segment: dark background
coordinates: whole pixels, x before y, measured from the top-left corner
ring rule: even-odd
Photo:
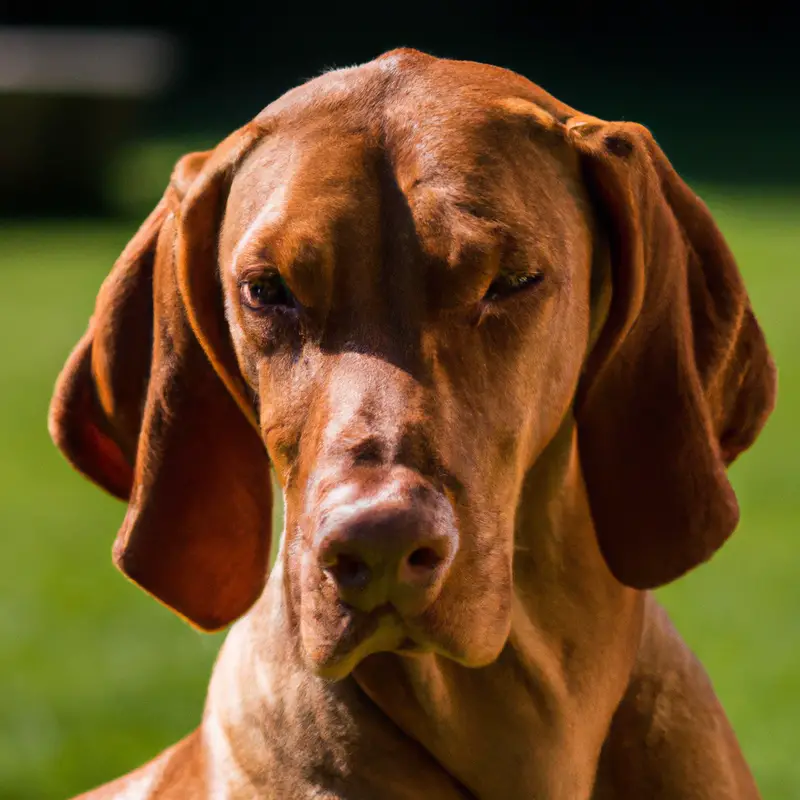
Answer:
[[[412,46],[443,56],[490,62],[519,71],[574,107],[603,118],[634,119],[651,127],[679,170],[698,180],[792,184],[800,181],[800,149],[796,146],[800,129],[800,80],[793,17],[774,3],[704,4],[564,1],[524,5],[504,2],[442,6],[420,2],[319,6],[298,2],[249,8],[227,1],[216,6],[173,1],[163,2],[69,3],[61,13],[47,13],[31,4],[10,4],[0,15],[0,24],[154,29],[171,34],[179,49],[173,81],[166,92],[139,102],[38,97],[35,102],[46,107],[50,136],[39,158],[49,165],[39,180],[56,177],[43,193],[25,185],[13,200],[3,197],[0,206],[6,213],[100,211],[98,155],[81,152],[87,137],[79,121],[89,118],[96,132],[99,115],[113,130],[102,156],[106,157],[129,136],[221,137],[291,86],[325,68],[362,62],[396,46]],[[5,123],[0,122],[0,146],[11,115],[7,110]]]

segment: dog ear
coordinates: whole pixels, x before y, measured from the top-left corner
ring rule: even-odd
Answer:
[[[212,152],[188,155],[179,161],[165,196],[124,251],[101,288],[90,327],[70,357],[57,382],[49,416],[53,440],[77,469],[117,497],[128,500],[128,510],[114,545],[114,561],[124,574],[197,627],[210,631],[224,626],[245,612],[260,595],[267,576],[270,547],[271,493],[269,462],[228,337],[216,264],[216,239],[231,169],[255,139],[255,132],[243,128]]]
[[[629,123],[604,123],[593,118],[587,123],[575,118],[567,125],[568,135],[582,157],[586,179],[608,233],[612,268],[612,298],[606,322],[587,360],[575,404],[581,460],[600,547],[612,572],[624,584],[644,590],[665,584],[710,558],[736,528],[740,511],[725,468],[755,441],[774,405],[776,373],[733,257],[704,203],[682,181],[645,127]]]

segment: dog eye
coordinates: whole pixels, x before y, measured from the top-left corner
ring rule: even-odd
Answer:
[[[543,279],[543,273],[526,273],[514,272],[501,274],[491,283],[484,296],[484,301],[493,302],[499,301],[507,297],[540,283]]]
[[[239,286],[242,303],[249,308],[257,311],[264,310],[270,307],[295,307],[294,298],[283,279],[277,271],[241,280]]]

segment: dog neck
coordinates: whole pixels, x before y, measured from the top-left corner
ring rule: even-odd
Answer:
[[[642,627],[643,595],[620,585],[609,573],[596,543],[578,459],[576,430],[571,421],[565,425],[527,476],[517,522],[514,563],[515,586],[510,637],[496,662],[474,670],[434,654],[406,657],[388,653],[370,656],[346,679],[335,684],[312,675],[303,660],[288,609],[282,565],[277,563],[259,604],[230,631],[213,674],[203,728],[220,797],[282,796],[282,785],[295,796],[342,798],[354,796],[453,798],[478,797],[575,799],[590,797],[600,751],[613,715],[630,679]]]

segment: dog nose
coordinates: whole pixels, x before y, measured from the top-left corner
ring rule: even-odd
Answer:
[[[388,602],[404,615],[420,614],[435,600],[450,568],[457,549],[457,540],[453,524],[424,508],[418,508],[410,503],[383,503],[344,514],[336,514],[319,540],[317,557],[322,570],[335,582],[340,600],[362,611],[369,611]]]

